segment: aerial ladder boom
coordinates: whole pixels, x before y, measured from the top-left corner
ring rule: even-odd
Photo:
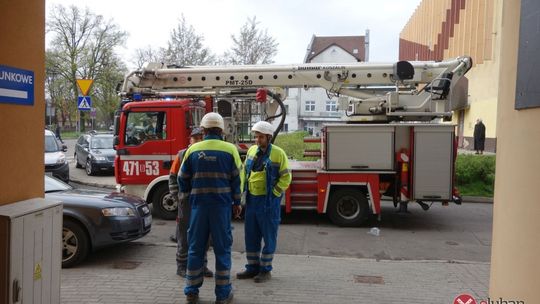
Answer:
[[[396,63],[348,63],[326,64],[217,66],[168,67],[161,63],[152,63],[127,75],[122,86],[121,96],[128,99],[151,97],[159,98],[166,97],[237,96],[253,95],[260,88],[266,88],[277,96],[284,94],[286,88],[325,88],[329,95],[339,97],[340,108],[344,110],[353,108],[347,115],[349,120],[365,121],[411,120],[424,121],[439,117],[446,118],[451,117],[452,104],[459,98],[466,98],[466,83],[462,77],[472,66],[471,57],[459,57],[451,60],[440,62],[400,61]]]

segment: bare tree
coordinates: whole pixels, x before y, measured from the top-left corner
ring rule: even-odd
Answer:
[[[164,62],[170,64],[175,64],[180,66],[195,65],[207,65],[215,63],[215,57],[208,48],[203,46],[203,41],[204,39],[202,35],[198,35],[192,25],[188,25],[183,15],[182,15],[176,28],[172,31],[170,39],[164,53]]]
[[[253,18],[249,18],[241,28],[238,36],[231,35],[233,42],[233,47],[225,53],[223,61],[236,65],[257,64],[263,64],[274,63],[273,59],[277,52],[278,43],[276,42],[274,38],[267,33],[267,29],[262,30],[257,27],[260,23],[256,21],[255,15]]]
[[[165,49],[161,48],[154,49],[149,45],[144,48],[140,48],[135,50],[135,54],[132,59],[131,63],[135,64],[136,68],[139,69],[145,64],[143,63],[152,62],[165,62]]]
[[[92,79],[97,82],[109,67],[117,65],[117,59],[114,55],[114,48],[124,44],[127,33],[123,32],[111,21],[107,21],[100,15],[95,15],[86,8],[83,12],[76,6],[65,7],[60,5],[54,8],[48,18],[47,25],[47,34],[52,35],[51,47],[47,52],[47,72],[53,74],[56,81],[65,81],[65,88],[69,91],[71,97],[62,102],[77,102],[78,93],[76,79]],[[81,113],[81,130],[84,130],[84,114]],[[94,104],[99,107],[99,100],[95,100]],[[69,105],[60,108],[72,109]]]
[[[127,72],[127,68],[123,62],[118,59],[102,70],[101,75],[95,82],[93,88],[93,95],[99,103],[97,110],[97,120],[101,121],[107,126],[112,125],[114,120],[114,113],[118,108],[120,99],[117,93],[117,87],[123,80],[124,76]]]

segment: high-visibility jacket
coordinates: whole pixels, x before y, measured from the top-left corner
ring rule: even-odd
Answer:
[[[169,182],[168,180],[169,191],[170,195],[174,197],[178,197],[179,188],[178,187],[178,174],[180,170],[181,163],[187,148],[179,151],[176,156],[172,163],[169,175]]]
[[[279,147],[273,144],[269,144],[264,154],[257,145],[252,146],[248,151],[246,157],[245,168],[246,184],[245,189],[252,195],[266,195],[270,197],[270,193],[277,197],[281,197],[290,185],[292,177],[288,164],[288,159],[286,153]]]
[[[186,152],[182,163],[178,179],[180,191],[180,199],[189,196],[189,201],[192,207],[204,204],[209,205],[240,204],[242,180],[241,175],[242,163],[237,149],[233,144],[223,141],[220,136],[210,134],[205,137],[204,141],[191,145]]]

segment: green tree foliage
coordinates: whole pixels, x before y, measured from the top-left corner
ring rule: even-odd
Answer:
[[[226,52],[222,61],[236,65],[261,64],[269,64],[274,62],[273,59],[277,53],[278,44],[273,37],[268,34],[266,29],[262,31],[259,27],[260,22],[257,22],[256,17],[249,18],[241,28],[237,36],[231,35],[233,42],[233,47],[227,52]]]
[[[113,87],[105,80],[113,78],[125,69],[114,52],[115,48],[124,44],[128,33],[121,30],[111,20],[106,20],[100,15],[96,15],[87,9],[82,10],[75,6],[65,7],[60,5],[54,7],[47,19],[47,37],[51,42],[46,54],[46,63],[47,91],[54,105],[61,111],[60,116],[71,124],[76,118],[76,102],[79,95],[76,80],[81,79],[94,79],[94,86],[89,94],[93,97],[93,106],[102,112],[108,111],[108,103],[112,102],[110,97],[116,89],[116,82]],[[81,112],[81,130],[84,130],[85,115]],[[101,92],[94,96],[91,92]]]

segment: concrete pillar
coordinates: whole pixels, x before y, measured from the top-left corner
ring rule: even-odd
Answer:
[[[536,108],[518,111],[514,109],[516,84],[520,10],[520,1],[510,0],[503,0],[499,7],[502,19],[500,30],[496,35],[501,35],[501,42],[497,131],[498,140],[495,191],[493,235],[489,298],[493,301],[502,299],[506,301],[525,301],[522,303],[540,303],[540,202],[537,190],[540,184],[540,108]],[[532,82],[540,83],[535,72]]]
[[[45,100],[44,96],[45,52],[45,0],[0,0],[0,65],[21,70],[32,71],[34,75],[33,81],[34,99],[32,105],[23,105],[11,103],[0,102],[0,205],[37,197],[43,197],[44,161],[44,134]]]

